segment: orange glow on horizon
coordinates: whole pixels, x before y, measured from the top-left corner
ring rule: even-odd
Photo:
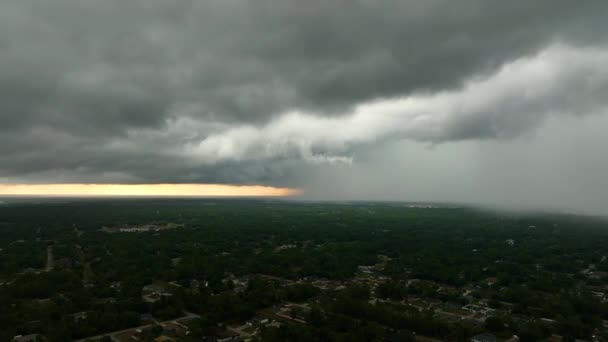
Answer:
[[[225,196],[280,197],[297,195],[302,191],[294,188],[283,188],[255,185],[234,185],[212,184],[0,184],[0,195],[33,196]]]

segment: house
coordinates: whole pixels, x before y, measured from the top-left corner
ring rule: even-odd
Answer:
[[[279,246],[276,249],[275,247],[275,252],[284,251],[282,250],[292,249],[298,247],[294,244],[286,244]]]
[[[238,333],[227,330],[222,332],[221,332],[217,338],[217,342],[222,342],[233,341],[238,339],[240,335]]]
[[[74,322],[77,322],[82,320],[86,320],[88,316],[88,312],[84,311],[82,312],[75,313],[69,316],[73,317],[72,318]]]
[[[487,285],[490,286],[494,285],[497,281],[498,283],[498,278],[494,277],[490,277],[486,279]]]
[[[159,301],[163,297],[169,297],[173,295],[171,292],[168,292],[168,285],[160,283],[156,283],[147,285],[142,288],[142,298],[145,302],[152,303]]]
[[[175,321],[170,322],[160,323],[163,329],[163,333],[165,336],[178,337],[185,337],[189,332],[189,331],[188,327],[182,324]]]
[[[492,334],[487,333],[483,333],[472,337],[470,341],[473,342],[496,342],[496,337]]]
[[[119,281],[115,281],[110,284],[110,288],[116,291],[118,291],[120,292],[122,288],[122,283]]]
[[[128,330],[120,332],[115,334],[115,339],[119,341],[144,341],[148,334],[148,331],[143,328],[136,328],[134,329]]]
[[[375,268],[374,266],[370,266],[360,265],[362,266],[358,266],[359,273],[360,272],[366,274],[373,274],[375,270]]]
[[[149,313],[145,313],[140,315],[140,322],[143,324],[151,324],[155,322],[155,321],[154,317],[150,314]]]

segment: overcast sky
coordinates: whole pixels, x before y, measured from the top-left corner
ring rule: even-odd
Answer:
[[[218,183],[302,187],[307,198],[460,201],[515,207],[567,209],[608,214],[608,1],[540,0],[536,1],[440,0],[410,1],[402,0],[0,0],[0,183]]]

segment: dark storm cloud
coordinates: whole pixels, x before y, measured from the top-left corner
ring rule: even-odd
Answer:
[[[547,114],[559,105],[575,113],[594,112],[605,83],[590,87],[583,78],[567,75],[557,80],[579,82],[587,91],[582,97],[562,98],[569,90],[558,89],[536,101],[523,101],[507,96],[499,97],[493,114],[483,110],[450,117],[435,131],[409,128],[395,131],[376,126],[373,137],[351,126],[348,137],[335,140],[317,132],[339,130],[326,128],[314,118],[346,118],[362,104],[395,97],[428,96],[453,91],[456,95],[473,78],[491,77],[501,65],[536,53],[559,41],[576,50],[605,44],[607,1],[573,1],[374,1],[174,0],[109,0],[105,1],[71,0],[4,0],[0,5],[0,179],[29,181],[196,182],[283,183],[294,180],[288,171],[301,159],[316,163],[351,161],[340,153],[351,151],[359,142],[370,143],[392,136],[429,141],[443,141],[514,136],[539,122],[544,115],[510,115],[514,111],[537,110]],[[285,114],[295,110],[305,113],[307,126]]]

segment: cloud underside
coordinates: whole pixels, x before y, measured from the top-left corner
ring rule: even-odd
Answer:
[[[531,3],[496,1],[362,1],[180,0],[168,2],[159,0],[109,1],[58,0],[52,2],[6,0],[0,6],[0,183],[223,183],[297,186],[310,181],[301,174],[325,169],[329,166],[357,168],[370,150],[382,151],[386,144],[405,141],[434,145],[468,141],[513,141],[536,131],[548,120],[602,116],[608,105],[608,48],[605,41],[607,1],[589,1],[579,5],[569,1],[538,1]]]

